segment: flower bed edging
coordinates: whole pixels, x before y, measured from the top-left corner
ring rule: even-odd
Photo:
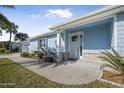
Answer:
[[[111,80],[102,79],[100,79],[98,80],[106,83],[109,83],[115,86],[122,88],[124,88],[124,85],[110,81]]]
[[[100,71],[101,69],[101,72],[98,78],[96,79],[102,82],[108,83],[121,88],[124,88],[124,85],[122,84],[116,83],[112,81],[104,79],[102,79],[103,74],[103,70],[105,66],[106,65],[101,66]]]

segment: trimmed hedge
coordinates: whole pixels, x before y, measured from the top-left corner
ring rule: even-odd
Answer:
[[[20,56],[25,57],[31,57],[31,54],[27,52],[24,52],[20,54],[22,55]]]
[[[0,53],[6,53],[8,51],[4,48],[0,48]]]

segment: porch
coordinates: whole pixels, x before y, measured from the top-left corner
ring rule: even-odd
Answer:
[[[61,56],[61,52],[63,52],[65,56],[68,56],[68,59],[87,59],[92,58],[89,60],[95,59],[101,60],[97,57],[99,56],[101,51],[107,50],[111,50],[111,47],[113,47],[115,48],[114,32],[115,26],[115,21],[116,23],[115,17],[111,17],[109,18],[100,20],[92,22],[87,24],[82,24],[84,23],[77,25],[79,26],[74,26],[67,29],[59,30],[58,29],[57,38],[57,51],[59,58],[59,60],[62,60]]]

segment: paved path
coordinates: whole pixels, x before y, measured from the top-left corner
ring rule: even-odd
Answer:
[[[16,62],[20,63],[25,66],[25,67],[42,76],[48,78],[48,79],[59,83],[68,84],[83,84],[95,81],[99,76],[101,71],[100,72],[100,67],[102,64],[103,63],[93,62],[83,62],[80,60],[76,62],[77,61],[71,61],[65,62],[61,64],[57,64],[47,63],[37,62],[36,60],[28,58],[23,58],[18,55],[20,54],[14,54],[12,55],[0,55],[0,58],[6,57],[11,59],[15,61]]]

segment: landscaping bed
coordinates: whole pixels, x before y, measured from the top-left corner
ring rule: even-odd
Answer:
[[[103,70],[103,74],[102,79],[108,80],[116,83],[123,84],[124,84],[124,81],[122,75],[119,74],[119,73],[107,71],[105,70]]]
[[[32,87],[33,88],[37,87],[52,88],[50,87],[55,88],[77,88],[75,87],[80,88],[111,88],[115,87],[110,84],[98,81],[95,81],[91,83],[78,85],[70,85],[60,84],[49,80],[29,70],[19,64],[18,64],[11,60],[6,58],[0,58],[0,87],[14,87],[18,88],[16,87],[28,88]]]

